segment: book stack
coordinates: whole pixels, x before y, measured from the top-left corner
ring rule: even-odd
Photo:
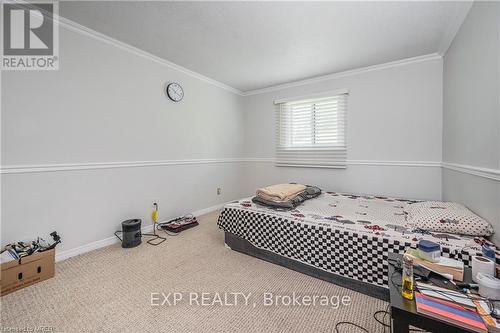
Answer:
[[[492,312],[489,305],[485,302],[480,300],[474,300],[474,302],[477,308],[478,313],[480,314],[487,327],[488,332],[493,333],[500,333],[500,321],[497,319],[491,316],[491,312]]]
[[[440,275],[446,283],[443,283],[442,287],[437,286],[438,282],[431,280],[433,284],[425,283],[420,281],[416,283],[417,289],[415,293],[415,301],[418,312],[439,320],[467,329],[474,332],[499,332],[490,330],[497,327],[496,320],[489,315],[490,311],[479,306],[478,299],[471,294],[467,294],[459,291],[454,281],[452,280],[463,281],[464,275],[464,262],[444,257],[441,257],[438,262],[429,262],[419,257],[417,250],[412,249],[408,249],[405,254],[412,257],[414,265],[422,266],[431,271]]]
[[[421,259],[418,255],[418,251],[414,249],[408,249],[405,254],[409,255],[413,260],[414,266],[419,265],[424,267],[428,269],[441,275],[448,275],[457,281],[463,281],[464,273],[464,265],[463,261],[451,259],[452,258],[441,257],[438,262],[432,262]]]
[[[469,307],[465,305],[455,302],[450,296],[450,300],[445,300],[440,298],[428,296],[420,292],[415,292],[415,299],[418,312],[454,325],[465,328],[474,332],[484,333],[488,332],[487,326],[485,324],[481,315],[477,311],[474,304],[471,302],[473,307]]]

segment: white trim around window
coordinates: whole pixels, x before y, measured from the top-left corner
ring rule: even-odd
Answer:
[[[309,167],[338,168],[346,168],[347,163],[346,131],[347,89],[337,91],[279,100],[275,100],[276,116],[276,166]]]

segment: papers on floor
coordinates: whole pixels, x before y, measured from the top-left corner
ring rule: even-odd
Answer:
[[[0,263],[3,263],[17,259],[19,259],[14,257],[13,256],[7,249],[6,251],[2,252],[0,256]]]

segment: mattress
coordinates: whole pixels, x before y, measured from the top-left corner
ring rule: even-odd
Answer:
[[[326,271],[384,287],[388,286],[388,265],[387,256],[389,252],[403,253],[407,247],[415,248],[419,240],[426,239],[440,244],[443,256],[461,260],[469,267],[471,263],[471,257],[481,252],[481,246],[486,240],[482,238],[440,233],[433,233],[415,228],[406,222],[404,208],[406,204],[416,202],[411,200],[376,196],[355,195],[344,193],[326,192],[314,199],[307,201],[292,211],[280,211],[254,203],[248,198],[226,204],[218,219],[218,227],[246,240],[256,247],[290,258]]]

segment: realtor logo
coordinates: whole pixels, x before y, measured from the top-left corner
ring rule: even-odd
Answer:
[[[44,1],[30,2],[13,1],[9,2],[2,2],[2,38],[3,36],[1,70],[54,70],[58,69],[58,2],[50,2]]]

